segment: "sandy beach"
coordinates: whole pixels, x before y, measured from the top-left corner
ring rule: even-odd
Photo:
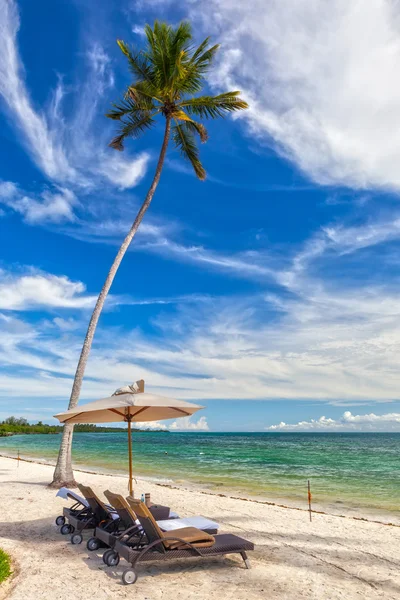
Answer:
[[[11,554],[14,560],[15,576],[11,582],[0,587],[0,598],[19,600],[47,599],[56,600],[78,600],[134,597],[138,600],[214,599],[217,591],[226,598],[241,600],[268,598],[293,600],[298,598],[317,599],[400,598],[400,527],[315,513],[311,524],[307,512],[214,495],[203,491],[174,489],[138,479],[135,493],[150,492],[153,500],[170,506],[182,516],[203,515],[219,522],[222,532],[231,532],[255,542],[257,548],[251,556],[252,570],[245,570],[240,558],[230,557],[204,560],[182,561],[160,565],[142,565],[139,569],[139,578],[135,586],[123,586],[120,575],[125,565],[122,561],[115,570],[105,567],[100,554],[87,552],[85,544],[74,546],[58,532],[54,520],[65,504],[47,485],[51,478],[52,466],[0,458],[0,498],[3,514],[0,525],[0,546]],[[101,491],[108,488],[126,495],[127,479],[122,477],[76,472],[77,479]]]

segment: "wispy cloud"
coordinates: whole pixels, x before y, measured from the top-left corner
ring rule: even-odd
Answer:
[[[373,413],[362,415],[353,415],[350,411],[346,411],[341,418],[337,420],[323,416],[316,420],[312,419],[309,421],[303,421],[293,424],[289,424],[282,422],[277,425],[273,425],[265,428],[267,431],[286,432],[294,431],[313,432],[335,432],[339,431],[372,432],[370,431],[400,432],[400,413],[390,413],[381,415],[377,415]]]
[[[149,153],[142,153],[137,158],[125,159],[120,156],[112,155],[104,153],[103,159],[98,169],[98,170],[103,176],[120,189],[125,189],[133,187],[139,183],[145,174],[150,157]]]
[[[123,189],[135,186],[145,174],[150,156],[147,152],[134,157],[117,155],[107,148],[107,140],[111,137],[112,125],[94,128],[94,122],[98,115],[99,103],[103,98],[105,93],[113,88],[114,82],[110,59],[98,43],[93,41],[86,54],[87,69],[85,80],[65,90],[63,79],[59,78],[48,109],[36,109],[25,82],[23,66],[18,53],[17,38],[20,22],[17,6],[14,0],[0,0],[0,10],[2,17],[0,28],[0,93],[4,99],[11,122],[16,121],[24,144],[38,167],[51,181],[77,187],[82,191],[99,187],[106,182]],[[77,99],[77,108],[74,114],[68,117],[63,113],[63,101],[67,94],[76,93]]]
[[[83,309],[92,307],[97,299],[97,295],[88,294],[85,285],[79,281],[73,281],[67,277],[44,272],[34,268],[24,268],[14,272],[0,269],[0,310],[23,311],[37,309],[67,308],[72,309]],[[133,306],[187,304],[193,304],[208,300],[207,296],[193,295],[159,298],[134,298],[128,295],[124,296],[110,295],[108,299],[108,307],[122,304]],[[56,317],[53,322],[61,329],[68,330],[76,329],[76,322]]]
[[[350,294],[336,294],[333,299],[313,295],[281,304],[279,314],[262,298],[211,299],[180,305],[179,310],[153,318],[153,327],[159,327],[158,333],[143,335],[139,329],[115,331],[103,327],[99,329],[89,363],[82,398],[102,397],[107,389],[113,390],[127,379],[144,377],[154,392],[189,399],[309,399],[357,404],[361,401],[389,401],[398,398],[398,357],[400,345],[400,317],[396,295],[383,301],[383,293],[374,297],[351,298]],[[53,396],[54,382],[42,379],[45,372],[57,378],[57,395],[67,394],[79,351],[83,327],[64,329],[62,337],[50,334],[48,323],[36,323],[34,331],[24,322],[3,322],[0,360],[21,373],[24,395],[29,388],[32,395]],[[14,382],[10,375],[0,375],[4,393],[11,393]]]
[[[400,238],[400,215],[397,213],[390,215],[390,218],[377,220],[375,219],[369,223],[358,226],[349,226],[351,227],[339,226],[325,227],[324,230],[328,242],[342,253],[350,253],[360,249],[377,245],[388,241],[395,240]]]
[[[138,25],[136,24],[132,26],[132,32],[137,35],[143,37],[145,34],[144,29],[144,25]]]
[[[27,310],[44,306],[62,308],[85,308],[93,306],[97,296],[93,296],[87,294],[84,284],[80,282],[74,282],[64,276],[57,276],[32,270],[31,273],[22,275],[11,274],[4,271],[0,271],[0,309],[14,310]]]
[[[207,32],[214,32],[224,49],[214,75],[214,86],[242,90],[251,107],[242,117],[248,121],[252,135],[270,145],[296,164],[307,175],[320,184],[346,185],[355,188],[383,187],[400,190],[400,177],[397,166],[400,158],[400,135],[396,126],[400,116],[400,88],[395,75],[400,58],[398,4],[389,0],[372,0],[368,3],[333,0],[328,5],[322,0],[311,2],[307,0],[270,2],[254,0],[250,11],[245,3],[234,3],[229,0],[209,0],[200,7],[190,3],[188,9],[192,17],[203,23]]]
[[[0,203],[21,215],[27,224],[71,222],[75,220],[74,207],[78,205],[78,201],[75,194],[70,190],[59,186],[55,186],[52,191],[45,189],[37,196],[29,195],[23,192],[13,182],[0,182]]]
[[[49,178],[64,181],[78,177],[75,170],[70,164],[61,145],[55,138],[54,132],[50,130],[46,118],[35,110],[23,80],[23,68],[18,53],[16,39],[20,24],[18,10],[13,0],[0,0],[0,11],[2,15],[0,26],[0,92],[12,117],[17,119],[18,126],[23,135],[25,142],[35,161],[38,165]]]
[[[181,244],[167,237],[158,237],[157,239],[148,241],[141,245],[141,249],[177,259],[183,262],[189,262],[204,265],[205,268],[212,268],[241,277],[255,279],[275,278],[275,273],[272,268],[265,265],[265,258],[257,252],[248,252],[226,255],[201,246]]]

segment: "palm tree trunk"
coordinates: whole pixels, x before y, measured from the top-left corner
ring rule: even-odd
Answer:
[[[68,408],[74,408],[78,402],[86,366],[98,322],[106,299],[121,262],[133,238],[136,233],[145,214],[150,205],[159,182],[165,158],[170,135],[171,118],[167,115],[163,142],[154,177],[145,199],[128,234],[125,238],[114,260],[98,298],[89,323],[76,371]],[[72,468],[71,453],[73,430],[73,425],[66,423],[64,427],[57,463],[54,473],[51,487],[74,486],[75,484]]]

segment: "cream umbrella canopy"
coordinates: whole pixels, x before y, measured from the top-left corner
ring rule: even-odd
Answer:
[[[132,496],[133,491],[131,422],[145,422],[190,416],[204,407],[176,399],[156,395],[144,392],[144,381],[140,380],[132,385],[119,388],[112,396],[79,406],[54,416],[62,423],[95,423],[128,422],[129,482],[129,491]]]

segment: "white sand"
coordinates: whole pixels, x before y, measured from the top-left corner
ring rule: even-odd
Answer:
[[[201,514],[221,523],[221,531],[234,533],[255,542],[256,550],[251,555],[252,569],[246,571],[240,557],[194,560],[138,566],[139,579],[134,586],[124,586],[119,576],[126,565],[123,560],[115,570],[104,567],[100,554],[87,552],[85,544],[74,546],[58,532],[54,520],[66,503],[45,486],[51,480],[52,468],[48,466],[0,458],[0,546],[13,555],[18,573],[11,584],[0,586],[0,597],[15,600],[78,600],[118,598],[132,598],[136,600],[223,599],[233,600],[272,599],[298,600],[303,598],[323,600],[350,599],[400,599],[400,528],[335,516],[315,514],[311,524],[306,512],[207,494],[194,490],[171,489],[139,480],[135,491],[136,495],[149,491],[153,501],[169,505],[183,516]],[[91,485],[99,491],[109,488],[121,493],[127,492],[127,478],[77,473],[77,480]]]

